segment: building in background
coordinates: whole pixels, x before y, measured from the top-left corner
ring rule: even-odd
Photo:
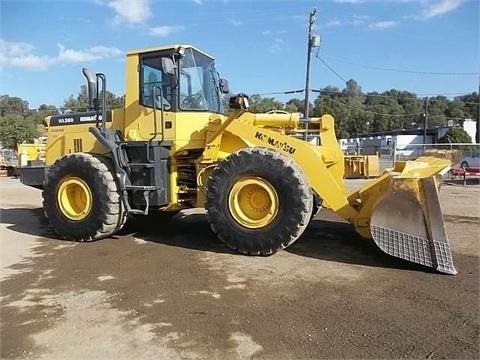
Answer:
[[[463,128],[468,134],[471,138],[472,139],[472,143],[477,143],[476,140],[477,125],[477,121],[475,121],[471,119],[465,119],[463,123]]]
[[[392,155],[393,145],[396,144],[397,155],[407,157],[421,156],[423,152],[422,144],[434,144],[438,143],[440,139],[446,135],[449,127],[436,127],[434,128],[428,128],[425,135],[423,128],[394,130],[390,131],[378,132],[362,134],[359,137],[350,139],[340,139],[340,145],[346,154],[381,155]]]

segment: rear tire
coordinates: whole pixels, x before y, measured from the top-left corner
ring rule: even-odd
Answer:
[[[63,239],[78,241],[90,241],[109,237],[122,227],[126,219],[126,213],[120,195],[118,186],[109,167],[108,159],[88,153],[67,154],[55,162],[50,168],[46,180],[43,193],[43,203],[45,214],[56,233]]]
[[[206,207],[211,228],[227,246],[244,254],[255,255],[268,255],[287,247],[300,237],[311,219],[313,194],[310,186],[302,169],[291,159],[277,152],[268,149],[258,148],[247,148],[232,154],[218,165],[213,171],[208,184],[206,199]]]

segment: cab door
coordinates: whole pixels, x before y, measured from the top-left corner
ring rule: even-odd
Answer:
[[[149,55],[147,55],[141,58],[139,71],[140,79],[140,94],[139,98],[140,108],[140,119],[138,123],[138,128],[139,134],[142,139],[169,140],[173,140],[174,136],[174,98],[172,94],[172,77],[163,73],[161,63],[161,54]]]

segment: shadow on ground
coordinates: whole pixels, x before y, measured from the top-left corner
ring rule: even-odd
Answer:
[[[387,268],[392,268],[417,271],[432,272],[429,268],[399,259],[386,254],[377,247],[373,240],[363,238],[357,234],[352,225],[348,223],[328,220],[314,219],[309,225],[300,239],[288,248],[286,251],[298,255],[323,260],[374,267]]]
[[[219,241],[211,230],[205,213],[184,215],[180,213],[172,217],[161,213],[153,213],[146,216],[133,216],[120,231],[117,235],[129,235],[150,242],[191,249],[221,253],[235,254],[236,253]]]
[[[420,271],[431,272],[431,269],[389,256],[380,250],[373,241],[362,238],[356,233],[352,225],[348,223],[328,220],[313,219],[302,236],[293,244],[285,250],[295,255],[329,261],[383,268],[391,268]],[[221,253],[237,254],[218,240],[210,229],[206,214],[194,214],[184,215],[180,214],[171,218],[165,218],[158,214],[153,214],[146,217],[141,217],[130,220],[120,234],[133,236],[146,241],[191,249]]]
[[[430,269],[392,257],[383,253],[372,241],[361,238],[350,224],[344,222],[316,219],[310,223],[301,238],[284,251],[297,255],[322,260],[375,267],[404,269],[430,272]],[[238,254],[218,240],[210,229],[207,218],[205,213],[184,214],[180,213],[173,217],[169,217],[162,214],[152,214],[148,216],[136,216],[131,218],[124,227],[113,237],[124,236],[132,236],[149,242],[190,249],[220,253]],[[41,208],[29,209],[15,208],[11,209],[1,209],[1,223],[7,224],[9,230],[40,237],[60,240],[49,226]]]
[[[41,237],[55,238],[54,230],[49,227],[48,222],[44,215],[43,208],[26,209],[24,208],[7,208],[9,209],[0,208],[0,224],[7,224],[6,228],[13,231],[34,236]]]

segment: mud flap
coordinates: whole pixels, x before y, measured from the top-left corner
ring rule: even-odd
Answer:
[[[457,272],[453,264],[451,249],[446,233],[438,196],[437,183],[434,175],[423,179],[407,178],[393,178],[390,191],[375,206],[370,223],[371,234],[378,247],[387,254],[433,268],[440,272],[450,274],[456,274]]]

